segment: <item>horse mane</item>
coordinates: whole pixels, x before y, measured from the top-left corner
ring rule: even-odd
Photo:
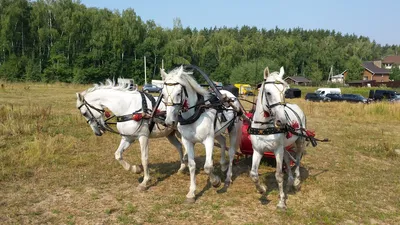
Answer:
[[[284,86],[289,87],[289,84],[281,78],[279,76],[279,72],[275,71],[275,72],[270,73],[267,78],[266,81],[278,81],[284,84]]]
[[[177,67],[171,71],[166,75],[165,80],[173,80],[179,83],[184,86],[188,86],[192,87],[195,91],[197,93],[204,96],[209,94],[209,92],[200,86],[197,82],[192,76],[193,72],[184,70],[180,74],[180,67]]]
[[[94,84],[94,86],[93,87],[86,90],[87,91],[82,92],[82,95],[98,90],[105,89],[117,90],[127,92],[136,92],[136,90],[133,90],[133,91],[129,89],[129,85],[126,85],[128,84],[123,82],[119,83],[114,80],[108,79],[106,79],[105,83]]]

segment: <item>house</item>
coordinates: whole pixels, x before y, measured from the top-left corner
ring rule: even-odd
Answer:
[[[289,84],[301,85],[308,86],[306,85],[311,85],[312,81],[304,77],[298,76],[292,76],[290,77],[286,77],[284,80]]]
[[[388,70],[392,69],[393,66],[398,66],[400,70],[400,56],[398,55],[394,55],[392,56],[386,56],[382,61],[382,67],[386,68],[384,69],[390,69]]]
[[[374,80],[377,82],[386,82],[390,81],[389,77],[390,73],[390,70],[383,68],[381,68],[382,62],[383,61],[366,61],[368,62],[364,62],[362,66],[364,67],[363,76],[363,80]]]
[[[344,84],[344,82],[347,76],[347,70],[343,71],[342,73],[335,75],[331,76],[328,81],[332,83],[337,83]]]

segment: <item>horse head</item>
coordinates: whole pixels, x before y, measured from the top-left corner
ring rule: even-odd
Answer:
[[[287,120],[286,115],[284,110],[286,105],[285,100],[285,92],[289,85],[282,79],[284,74],[284,68],[282,67],[280,68],[280,72],[275,72],[269,73],[268,66],[264,71],[264,80],[260,90],[261,98],[261,103],[264,111],[268,112],[274,117],[275,126],[283,126],[287,124]]]
[[[85,95],[80,93],[76,93],[77,97],[76,107],[80,112],[82,116],[86,119],[91,128],[95,134],[95,135],[100,136],[104,133],[105,129],[104,126],[105,122],[103,117],[104,111],[99,101],[93,100],[90,98],[85,98],[86,96]]]
[[[166,118],[165,122],[167,126],[172,126],[177,125],[179,115],[183,114],[187,115],[195,112],[190,106],[194,106],[197,102],[198,99],[197,94],[206,95],[208,92],[201,87],[194,79],[191,75],[193,73],[184,70],[183,66],[179,66],[181,67],[176,68],[168,73],[161,69],[161,74],[164,84],[162,92],[163,96],[163,100],[166,106]]]

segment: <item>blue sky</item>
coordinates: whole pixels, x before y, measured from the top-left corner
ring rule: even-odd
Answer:
[[[400,45],[400,0],[276,0],[200,0],[194,1],[184,0],[82,0],[80,2],[88,7],[107,8],[114,10],[123,10],[131,7],[144,21],[153,20],[162,27],[173,27],[173,18],[180,18],[183,26],[201,29],[205,27],[209,28],[215,26],[220,27],[224,26],[231,27],[246,25],[269,29],[277,27],[284,29],[299,27],[306,29],[324,29],[335,30],[339,32],[366,36],[380,44],[393,44]]]

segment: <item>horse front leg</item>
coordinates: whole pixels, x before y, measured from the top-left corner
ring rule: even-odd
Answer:
[[[252,166],[249,176],[250,174],[250,177],[254,183],[258,192],[261,194],[267,193],[266,192],[267,188],[266,185],[261,183],[259,179],[258,170],[260,163],[261,160],[263,156],[263,154],[258,151],[254,149],[253,151],[252,158]]]
[[[120,142],[120,144],[118,148],[115,153],[115,158],[122,166],[125,170],[129,171],[129,170],[133,172],[138,174],[142,172],[143,170],[141,166],[131,165],[123,159],[123,153],[130,145],[134,140],[132,137],[127,136],[123,136]]]
[[[220,161],[221,171],[224,172],[228,169],[228,162],[227,164],[225,155],[226,147],[226,139],[223,135],[219,135],[214,138],[219,142],[221,148],[220,149],[221,156],[220,157]]]
[[[139,140],[141,152],[141,160],[143,168],[144,174],[143,182],[138,185],[138,190],[143,191],[147,189],[147,183],[151,180],[149,172],[148,161],[148,141],[149,137],[144,135],[143,135],[139,137]]]
[[[285,195],[283,187],[283,177],[284,177],[282,169],[284,152],[284,147],[282,143],[275,151],[276,163],[276,171],[275,176],[278,184],[279,192],[279,203],[277,204],[277,208],[285,210],[287,208],[286,203]]]
[[[195,176],[196,164],[194,158],[194,144],[182,137],[182,143],[184,147],[186,150],[188,157],[188,164],[190,175],[190,186],[188,194],[186,196],[186,202],[189,203],[194,203],[195,201],[196,181],[196,174]]]
[[[203,142],[204,147],[205,145],[206,155],[206,159],[205,163],[204,168],[205,173],[209,175],[209,178],[211,183],[213,187],[219,187],[221,183],[221,181],[220,177],[214,174],[213,162],[212,160],[214,144],[214,137],[212,136],[208,136]]]
[[[167,137],[167,138],[171,144],[173,144],[177,150],[179,154],[180,159],[180,163],[181,163],[180,167],[178,171],[178,173],[182,173],[186,167],[187,159],[185,160],[182,148],[182,145],[178,139],[175,134],[175,132],[171,132]]]

